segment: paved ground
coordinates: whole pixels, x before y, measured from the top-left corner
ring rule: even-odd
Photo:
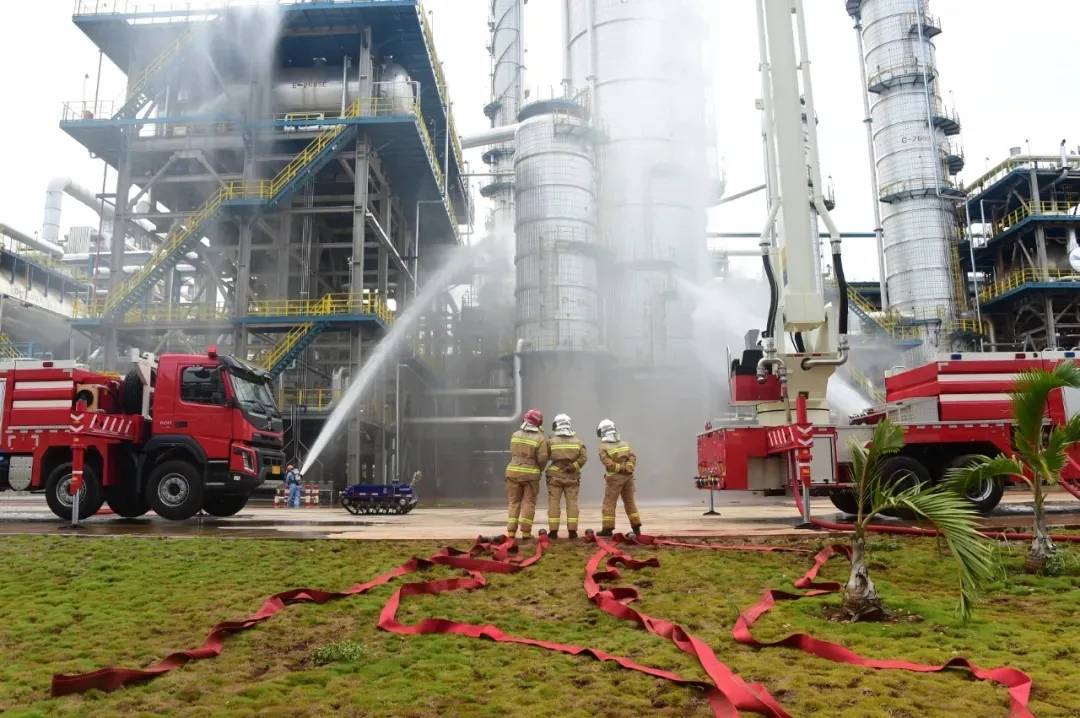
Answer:
[[[105,514],[93,517],[76,530],[55,519],[40,495],[18,495],[4,492],[0,496],[0,535],[18,533],[100,535],[188,536],[291,538],[402,539],[458,540],[501,533],[505,525],[504,507],[463,508],[418,508],[406,516],[352,516],[340,508],[276,509],[258,501],[230,519],[199,517],[183,522],[169,522],[152,514],[132,521]],[[658,535],[704,536],[766,536],[807,534],[796,527],[800,520],[789,497],[763,497],[733,492],[716,494],[717,516],[703,516],[704,504],[644,503],[640,506],[646,531]],[[1026,528],[1030,523],[1029,494],[1011,491],[988,524]],[[1063,492],[1052,492],[1047,504],[1053,526],[1080,527],[1080,503]],[[814,499],[812,506],[815,517],[833,520],[841,519],[827,499]],[[581,529],[599,526],[599,505],[583,505]],[[546,511],[540,509],[536,517],[538,527],[546,527]],[[626,530],[625,517],[620,515],[618,528]]]

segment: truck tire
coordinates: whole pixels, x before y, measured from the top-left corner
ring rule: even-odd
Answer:
[[[139,494],[129,481],[121,485],[113,485],[104,488],[105,501],[109,507],[115,514],[124,518],[137,518],[147,513],[150,508],[149,502],[145,494]]]
[[[995,477],[977,486],[971,486],[964,494],[975,510],[982,515],[989,515],[1000,502],[1005,490],[1005,483],[1002,477]],[[949,469],[964,467],[979,456],[974,454],[960,456],[950,461],[946,466],[946,473]]]
[[[53,469],[45,483],[46,499],[49,507],[56,516],[66,521],[72,520],[73,497],[68,494],[68,487],[72,478],[72,462],[66,462]],[[79,520],[85,519],[97,513],[104,501],[101,485],[96,472],[90,464],[85,464],[83,477],[84,485],[80,492]]]
[[[844,489],[842,490],[834,490],[829,493],[829,497],[834,506],[843,513],[854,516],[858,514],[858,502],[854,491],[850,489]]]
[[[147,486],[147,492],[151,508],[162,517],[171,520],[185,520],[195,515],[203,506],[204,485],[201,473],[196,467],[184,460],[164,461],[151,472]]]
[[[898,455],[886,458],[882,461],[880,467],[881,481],[888,485],[899,485],[904,489],[919,485],[930,485],[931,481],[929,472],[922,463],[913,457]],[[915,519],[910,511],[900,509],[884,512],[890,515],[908,519]]]
[[[249,498],[249,495],[221,494],[210,494],[205,497],[202,509],[208,514],[217,517],[229,517],[234,515],[244,508]]]
[[[133,369],[126,374],[123,380],[120,393],[121,409],[124,414],[140,414],[142,410],[142,401],[143,385],[140,375],[137,370]]]

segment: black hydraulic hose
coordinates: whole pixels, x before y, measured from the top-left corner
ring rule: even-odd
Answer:
[[[766,326],[762,334],[762,338],[767,339],[772,337],[776,319],[776,314],[778,309],[779,291],[773,271],[769,254],[762,254],[764,271],[769,284],[770,292],[770,301]]]
[[[837,251],[832,254],[833,260],[833,265],[840,295],[839,318],[838,333],[842,336],[847,335],[848,331],[848,320],[849,306],[848,287],[844,273],[841,253]]]
[[[802,332],[795,332],[793,335],[793,341],[796,351],[800,353],[806,353],[804,338]]]

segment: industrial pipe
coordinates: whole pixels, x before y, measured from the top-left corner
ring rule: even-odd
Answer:
[[[514,385],[513,389],[515,405],[513,413],[508,416],[480,417],[461,416],[457,417],[426,417],[405,419],[406,423],[426,425],[471,424],[506,424],[520,419],[523,411],[523,399],[521,361],[521,354],[525,345],[523,339],[518,339],[513,358],[513,377]]]
[[[513,141],[520,123],[513,124],[496,127],[469,135],[461,137],[461,147],[464,149],[472,149],[494,145],[502,144]]]
[[[63,248],[58,245],[26,234],[4,223],[0,223],[0,234],[9,237],[14,240],[21,243],[34,250],[43,252],[57,258],[62,258],[64,253]]]

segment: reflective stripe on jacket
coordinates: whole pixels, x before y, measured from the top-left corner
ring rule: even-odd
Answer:
[[[547,469],[548,476],[558,478],[580,479],[581,468],[587,463],[587,454],[585,445],[577,435],[567,436],[556,435],[550,439],[550,458],[551,464]]]
[[[636,462],[636,456],[628,443],[621,441],[610,443],[601,443],[599,454],[608,476],[620,474],[625,475],[632,475],[634,466]]]
[[[550,453],[548,441],[542,432],[530,432],[519,430],[512,435],[510,446],[511,459],[506,469],[506,478],[524,479],[539,478],[548,461]]]

